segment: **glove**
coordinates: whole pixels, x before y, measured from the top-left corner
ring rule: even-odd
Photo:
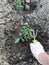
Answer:
[[[29,10],[30,8],[30,6],[26,4],[25,7],[26,10]]]
[[[39,41],[35,40],[32,42],[34,43],[30,43],[30,48],[33,55],[38,61],[39,63],[39,56],[40,54],[45,52],[43,47]]]

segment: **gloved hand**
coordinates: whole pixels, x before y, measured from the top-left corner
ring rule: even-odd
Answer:
[[[36,40],[34,40],[33,43],[30,43],[30,48],[33,55],[38,61],[40,63],[39,59],[39,55],[42,53],[45,53],[44,49],[40,42]]]

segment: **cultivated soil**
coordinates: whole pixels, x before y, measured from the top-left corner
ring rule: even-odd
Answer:
[[[14,29],[9,31],[10,33],[10,35],[8,35],[8,31],[6,31],[7,39],[5,45],[5,49],[7,52],[7,58],[10,65],[40,65],[37,61],[33,56],[30,50],[30,46],[29,45],[32,41],[33,40],[29,40],[23,43],[20,41],[20,42],[16,44],[15,42],[15,38],[18,37],[18,33],[20,32],[21,28],[20,24],[19,26],[18,24],[16,29],[15,30],[15,26],[14,24]],[[31,28],[37,29],[38,30],[38,34],[36,39],[39,40],[44,47],[46,52],[49,50],[49,46],[48,41],[49,38],[48,37],[47,32],[44,31],[40,25],[35,25],[37,24],[31,25],[33,24],[29,24]]]

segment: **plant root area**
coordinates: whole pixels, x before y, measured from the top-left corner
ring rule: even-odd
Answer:
[[[40,65],[38,62],[33,56],[30,50],[30,46],[29,46],[32,41],[33,40],[29,40],[23,43],[20,41],[19,43],[15,43],[15,40],[17,36],[18,38],[18,34],[21,29],[20,25],[18,26],[17,27],[15,30],[15,26],[13,30],[9,30],[9,33],[6,29],[5,33],[7,34],[5,34],[7,37],[7,39],[5,43],[5,49],[7,52],[7,59],[10,65]],[[41,43],[44,47],[45,51],[48,52],[49,48],[48,39],[49,39],[46,31],[44,31],[40,25],[33,24],[35,25],[29,24],[31,28],[38,29],[38,34],[36,39],[41,42]]]

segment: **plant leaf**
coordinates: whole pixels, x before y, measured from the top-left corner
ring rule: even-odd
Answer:
[[[21,39],[23,43],[25,41],[22,37]]]
[[[19,36],[22,36],[22,33],[20,31]]]
[[[15,43],[18,43],[20,40],[20,38],[16,38]]]

